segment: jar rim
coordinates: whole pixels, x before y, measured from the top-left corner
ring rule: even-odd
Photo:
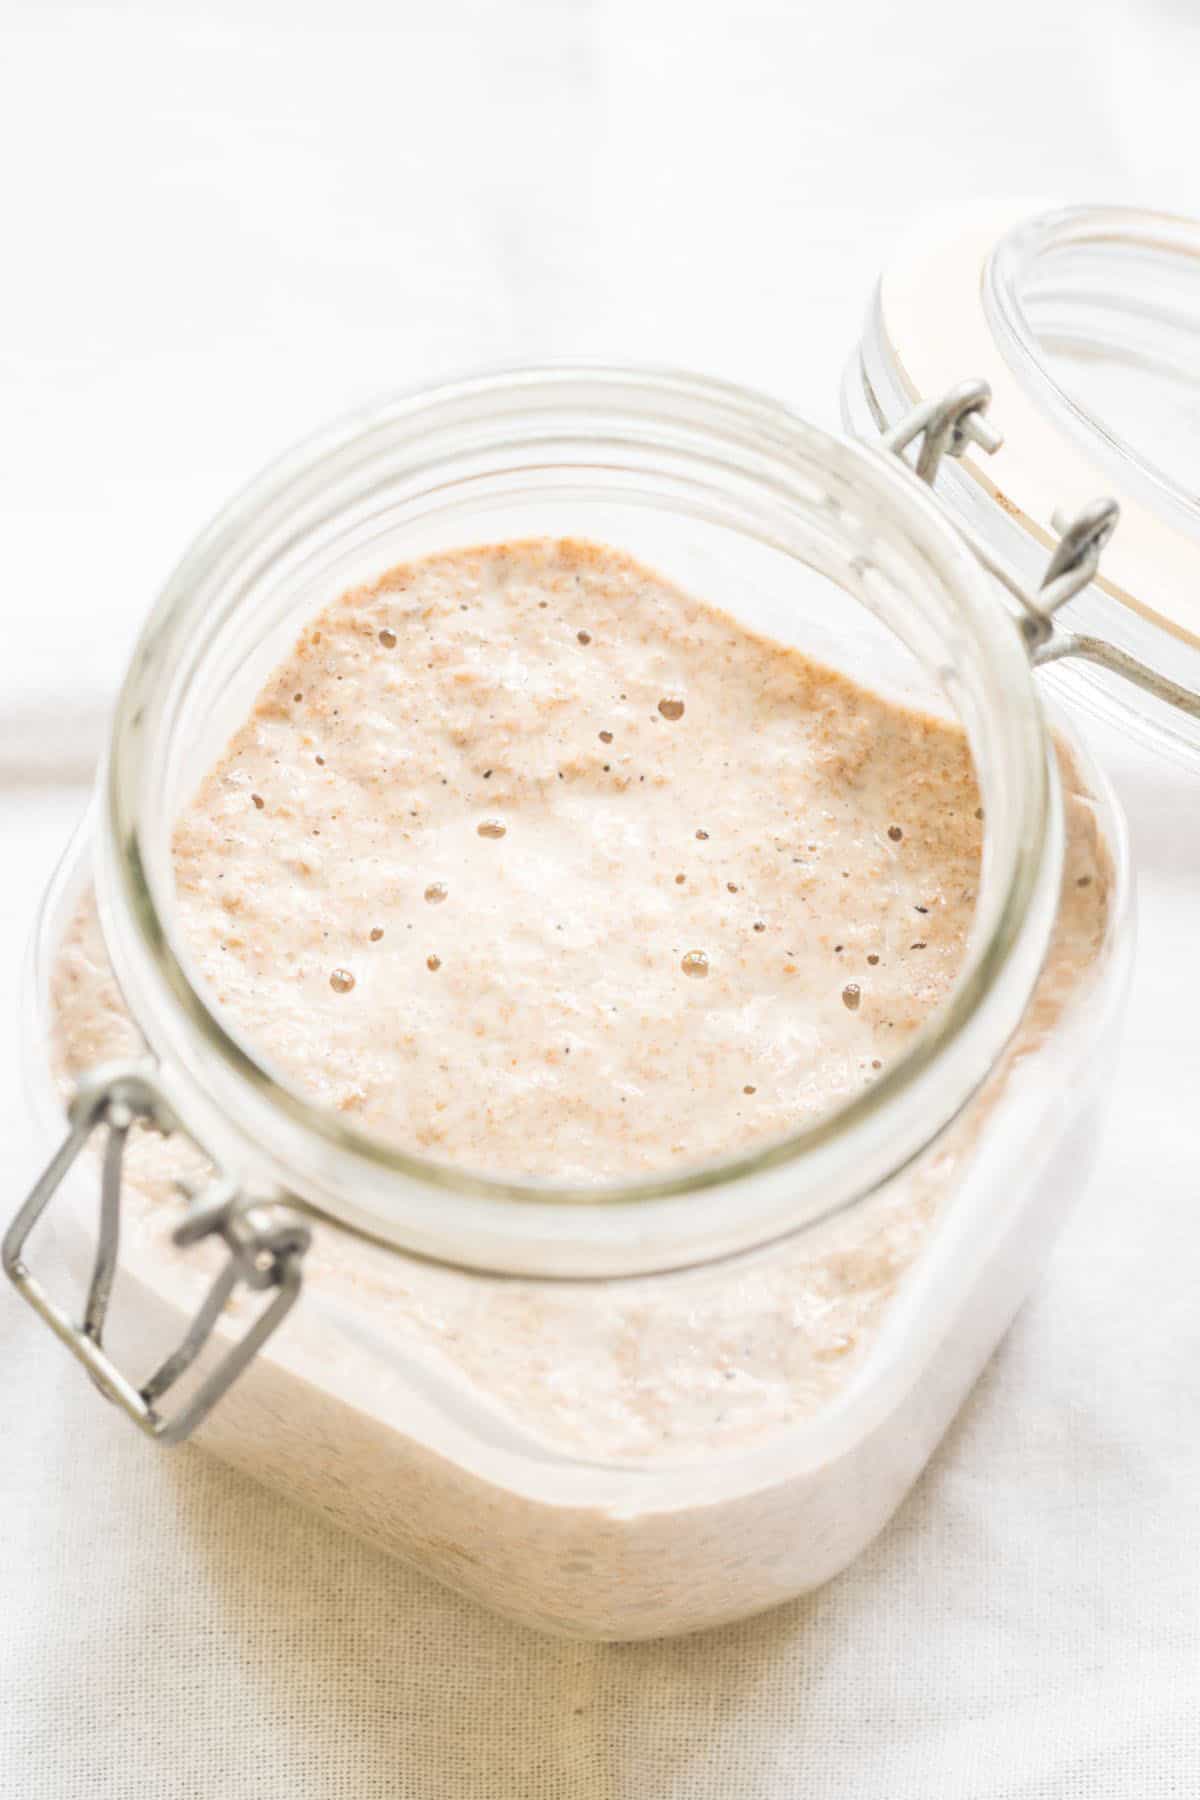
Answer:
[[[776,1238],[854,1203],[926,1147],[984,1081],[1023,1013],[1043,960],[1058,900],[1063,834],[1057,775],[1024,647],[981,567],[932,497],[898,461],[873,447],[827,435],[768,397],[720,381],[667,369],[545,365],[494,370],[409,391],[337,422],[285,454],[225,507],[170,576],[140,635],[116,706],[103,780],[97,847],[97,885],[109,951],[139,1027],[175,1085],[177,1112],[206,1148],[230,1123],[243,1147],[268,1159],[271,1181],[358,1231],[443,1260],[517,1273],[600,1275],[678,1265],[681,1232],[689,1239],[688,1261],[703,1261]],[[880,1078],[831,1114],[781,1139],[687,1170],[582,1188],[491,1176],[422,1156],[362,1132],[284,1085],[230,1031],[186,971],[155,874],[144,799],[160,747],[156,689],[191,634],[203,628],[206,583],[268,519],[287,518],[290,503],[330,490],[347,465],[381,443],[418,444],[439,419],[528,416],[581,406],[623,408],[661,433],[687,426],[732,466],[793,493],[806,467],[836,471],[871,506],[881,532],[901,532],[955,601],[960,653],[981,675],[1000,761],[997,815],[990,806],[975,933],[949,1000]],[[753,1228],[727,1218],[731,1190],[755,1192]],[[702,1225],[700,1197],[723,1202]]]

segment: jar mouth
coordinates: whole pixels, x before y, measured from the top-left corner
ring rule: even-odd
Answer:
[[[219,514],[169,579],[140,636],[117,704],[104,776],[96,852],[96,883],[106,938],[128,1004],[173,1090],[178,1114],[199,1142],[247,1182],[283,1189],[340,1222],[419,1254],[515,1274],[611,1275],[702,1261],[775,1238],[858,1200],[923,1150],[980,1087],[1020,1020],[1041,967],[1058,900],[1063,840],[1056,771],[1021,639],[972,554],[913,475],[880,451],[823,434],[772,400],[727,384],[671,370],[555,367],[499,370],[409,392],[332,426],[283,457]],[[250,605],[265,570],[286,581],[289,559],[393,480],[430,500],[455,490],[485,457],[542,478],[555,457],[568,477],[619,479],[640,505],[652,470],[670,466],[678,502],[737,517],[738,529],[816,568],[812,546],[854,537],[848,575],[869,607],[895,556],[913,590],[912,646],[956,693],[986,804],[984,852],[973,931],[957,981],[945,1005],[875,1082],[828,1115],[785,1138],[697,1167],[591,1187],[500,1177],[421,1156],[356,1129],[283,1083],[227,1026],[191,974],[172,922],[168,851],[174,817],[163,798],[175,754],[171,734],[195,679],[197,645]]]
[[[1200,465],[1195,452],[1195,417],[1200,398],[1197,352],[1200,341],[1200,220],[1113,206],[1074,206],[1041,214],[1020,223],[1000,237],[984,269],[983,300],[1000,352],[1032,400],[1110,476],[1200,543]],[[1191,470],[1180,468],[1190,454]]]

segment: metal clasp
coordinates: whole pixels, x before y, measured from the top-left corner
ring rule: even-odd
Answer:
[[[955,525],[970,544],[978,559],[1002,581],[1023,609],[1022,632],[1035,662],[1054,635],[1053,613],[1090,583],[1098,571],[1100,554],[1119,522],[1119,507],[1114,499],[1102,498],[1089,503],[1075,518],[1057,512],[1052,521],[1060,536],[1036,595],[1031,594],[968,529],[956,520]],[[971,443],[992,455],[1003,445],[1003,436],[986,416],[992,392],[985,380],[963,382],[938,399],[920,404],[881,438],[884,448],[902,457],[911,444],[917,443],[916,476],[933,488],[944,455],[960,458]]]
[[[146,1062],[100,1068],[81,1081],[68,1109],[68,1134],[6,1232],[0,1254],[5,1272],[23,1297],[83,1365],[100,1391],[129,1415],[144,1433],[167,1446],[189,1437],[287,1315],[300,1291],[302,1260],[312,1238],[307,1224],[277,1203],[250,1203],[233,1182],[218,1176],[194,1197],[172,1240],[182,1247],[212,1234],[222,1238],[231,1252],[179,1345],[140,1387],[127,1379],[103,1348],[103,1333],[119,1256],[121,1183],[125,1149],[130,1130],[139,1121],[166,1135],[181,1129],[159,1084],[155,1065]],[[99,1232],[92,1272],[79,1323],[53,1301],[22,1259],[26,1240],[91,1136],[101,1128],[107,1132],[102,1161]],[[258,1291],[275,1290],[272,1299],[173,1417],[165,1417],[155,1405],[190,1367],[211,1337],[225,1305],[239,1286]]]
[[[1052,522],[1061,539],[1051,557],[1035,601],[1020,595],[1026,610],[1023,631],[1035,662],[1048,660],[1044,653],[1056,633],[1052,616],[1062,606],[1088,586],[1098,573],[1101,554],[1119,523],[1119,506],[1113,498],[1097,498],[1072,517],[1056,510]],[[1066,654],[1065,647],[1057,653]]]
[[[991,398],[991,387],[984,379],[962,382],[937,400],[921,403],[882,436],[883,447],[901,456],[910,445],[919,440],[915,471],[919,479],[933,486],[944,454],[958,459],[972,443],[992,455],[1003,445],[1003,437],[986,415]]]
[[[1032,663],[1037,667],[1069,657],[1088,661],[1128,681],[1190,717],[1200,718],[1200,694],[1162,675],[1106,640],[1070,631],[1055,622],[1055,613],[1097,578],[1101,554],[1119,523],[1119,506],[1113,498],[1097,498],[1072,517],[1057,511],[1051,520],[1059,538],[1036,593],[1032,593],[973,530],[956,518],[953,523],[981,565],[1007,589],[1020,608],[1018,623]],[[964,381],[937,400],[918,405],[881,438],[883,448],[900,456],[915,442],[918,446],[914,473],[932,487],[944,456],[961,457],[971,443],[993,455],[1004,439],[986,416],[992,393],[986,380]]]

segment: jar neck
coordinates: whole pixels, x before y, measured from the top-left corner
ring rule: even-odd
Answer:
[[[1057,780],[1021,642],[971,555],[918,483],[883,454],[825,436],[771,402],[726,386],[670,373],[581,369],[505,371],[406,397],[342,424],[284,459],[218,517],[173,575],[142,633],[118,705],[104,774],[96,855],[97,888],[110,952],[131,1010],[157,1058],[180,1120],[222,1167],[252,1190],[283,1190],[354,1229],[436,1259],[504,1272],[569,1277],[634,1274],[716,1259],[797,1231],[867,1196],[930,1143],[986,1079],[1021,1018],[1041,966],[1057,906],[1062,850]],[[175,925],[170,842],[180,803],[212,753],[202,748],[235,677],[297,626],[311,592],[331,594],[421,532],[466,530],[471,519],[535,503],[605,511],[652,509],[830,577],[831,606],[860,605],[889,628],[954,706],[970,744],[985,812],[984,854],[974,923],[960,976],[946,1004],[878,1081],[829,1117],[774,1145],[662,1178],[575,1189],[497,1179],[418,1157],[355,1131],[305,1099],[236,1038],[193,973]]]

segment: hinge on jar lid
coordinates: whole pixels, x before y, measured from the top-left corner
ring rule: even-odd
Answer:
[[[984,568],[1003,584],[1021,608],[1019,627],[1035,667],[1074,656],[1101,666],[1193,717],[1200,717],[1200,695],[1154,671],[1139,660],[1103,640],[1067,631],[1055,623],[1054,613],[1095,580],[1102,552],[1119,523],[1119,506],[1113,498],[1096,498],[1072,517],[1056,511],[1051,521],[1059,537],[1036,594],[1032,593],[974,532],[956,518],[953,524]],[[992,393],[986,380],[963,381],[937,400],[922,402],[881,437],[882,447],[903,459],[905,450],[917,443],[916,476],[932,488],[944,455],[959,458],[972,444],[991,455],[1002,446],[1003,437],[986,416]]]
[[[921,480],[932,487],[944,454],[959,458],[971,443],[991,455],[1003,445],[1003,437],[986,416],[992,390],[985,380],[973,380],[961,383],[937,400],[921,403],[882,436],[882,444],[885,449],[900,455],[919,439],[915,472]]]
[[[213,1234],[224,1240],[230,1252],[180,1344],[140,1387],[128,1379],[103,1348],[103,1333],[119,1256],[122,1170],[128,1133],[139,1120],[165,1136],[180,1129],[160,1085],[153,1064],[143,1062],[98,1069],[81,1081],[68,1109],[68,1134],[7,1230],[1,1252],[4,1270],[18,1290],[86,1369],[100,1391],[129,1415],[145,1434],[168,1446],[189,1437],[287,1315],[300,1290],[302,1260],[312,1236],[304,1221],[275,1203],[249,1203],[234,1183],[218,1176],[194,1197],[172,1240],[181,1247]],[[22,1259],[27,1239],[93,1132],[106,1129],[101,1175],[100,1222],[92,1273],[79,1323],[53,1301]],[[212,1337],[224,1308],[240,1285],[255,1291],[275,1290],[271,1300],[172,1418],[165,1417],[155,1405],[190,1367]]]

